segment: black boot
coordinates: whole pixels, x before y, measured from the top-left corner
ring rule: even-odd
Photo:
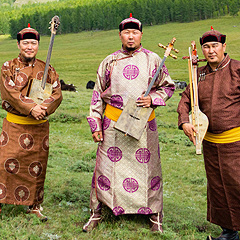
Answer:
[[[220,236],[216,238],[214,238],[210,236],[207,237],[207,240],[239,240],[239,238],[238,231],[235,231],[228,229],[222,227],[223,230]]]

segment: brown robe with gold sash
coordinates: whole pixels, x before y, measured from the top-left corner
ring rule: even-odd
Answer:
[[[234,230],[240,230],[240,141],[229,143],[213,143],[203,140],[203,146],[204,160],[208,183],[207,188],[207,220],[222,227]],[[231,59],[227,54],[215,72],[207,65],[198,69],[199,83],[198,81],[199,99],[199,106],[201,111],[207,115],[209,122],[208,132],[217,134],[240,126],[240,61]],[[189,122],[190,100],[189,85],[182,95],[178,108],[179,117],[178,124],[180,128],[183,123]]]
[[[39,204],[43,201],[44,189],[44,183],[47,165],[49,145],[49,125],[48,121],[40,124],[17,124],[4,119],[3,121],[2,132],[0,136],[0,203],[22,205],[28,205]],[[40,79],[42,78],[45,66],[45,62],[36,59],[33,65],[23,62],[19,57],[4,63],[1,70],[1,77],[0,86],[2,102],[2,106],[6,111],[19,116],[30,116],[31,109],[37,104],[31,99],[26,96],[28,81],[33,78]],[[62,99],[61,88],[58,76],[54,68],[50,66],[47,79],[47,82],[53,84],[53,91],[51,96],[41,104],[47,107],[47,115],[52,114],[60,104]]]

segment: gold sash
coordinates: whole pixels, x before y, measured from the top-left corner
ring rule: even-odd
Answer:
[[[117,121],[120,116],[122,112],[122,110],[112,106],[109,104],[107,104],[106,107],[105,112],[105,116],[110,119],[116,122],[117,122]],[[155,114],[154,110],[153,110],[148,120],[149,121],[153,120],[155,118]]]
[[[37,120],[33,118],[29,117],[19,116],[8,112],[6,118],[8,122],[17,123],[15,124],[30,125],[35,125],[43,123],[47,121],[46,119],[42,120]]]
[[[230,143],[240,141],[240,127],[236,127],[236,128],[231,129],[219,134],[215,134],[208,132],[206,134],[204,138],[204,140],[206,140],[210,142],[217,143]]]

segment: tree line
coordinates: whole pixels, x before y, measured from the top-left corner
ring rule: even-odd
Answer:
[[[24,11],[20,9],[14,9],[11,13],[10,11],[11,17],[9,19],[9,32],[14,39],[18,31],[23,28],[30,22],[32,27],[36,28],[40,33],[42,35],[51,34],[47,27],[49,22],[54,15],[59,15],[61,24],[58,33],[75,33],[86,30],[104,30],[115,29],[122,20],[128,17],[130,12],[132,12],[134,17],[140,19],[144,25],[148,25],[163,24],[169,22],[189,22],[197,20],[201,20],[211,18],[215,18],[228,14],[237,15],[240,7],[240,0],[154,0],[72,0],[61,1],[55,2],[51,2],[47,4],[34,4],[29,6],[25,6]]]

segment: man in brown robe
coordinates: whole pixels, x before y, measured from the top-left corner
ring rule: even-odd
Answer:
[[[47,165],[49,146],[49,124],[46,117],[53,113],[60,104],[62,99],[61,88],[58,75],[53,67],[49,65],[47,80],[48,83],[52,84],[52,95],[41,104],[35,103],[32,99],[26,96],[28,87],[29,80],[34,79],[42,79],[46,63],[36,58],[40,37],[38,31],[29,27],[22,30],[17,34],[18,46],[20,53],[18,57],[3,64],[1,71],[1,77],[0,86],[3,109],[7,111],[7,116],[3,121],[2,132],[0,136],[0,211],[3,204],[25,205],[29,206],[28,213],[33,213],[43,220],[48,219],[40,213],[40,205],[43,201],[44,191],[44,183]]]
[[[207,115],[209,122],[207,133],[203,141],[203,149],[205,166],[208,183],[207,186],[207,220],[222,227],[223,231],[219,237],[215,238],[208,236],[207,239],[228,240],[232,240],[239,239],[238,232],[240,228],[240,133],[240,61],[230,59],[229,55],[225,53],[226,45],[225,41],[226,36],[215,30],[211,30],[203,34],[202,38],[199,38],[203,53],[208,63],[204,66],[198,69],[198,81],[199,103],[200,110]],[[189,123],[190,101],[190,92],[189,85],[182,95],[178,108],[179,118],[178,124],[191,141],[195,142],[193,133],[197,130]]]

